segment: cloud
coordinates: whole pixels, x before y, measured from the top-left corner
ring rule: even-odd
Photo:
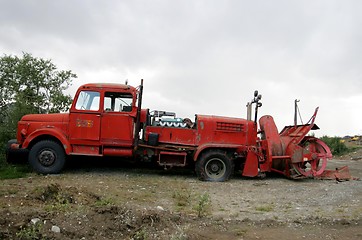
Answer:
[[[294,99],[301,99],[300,106],[308,119],[316,106],[321,106],[317,120],[322,134],[335,135],[362,134],[362,130],[356,120],[362,118],[361,107],[362,85],[361,60],[362,50],[362,17],[359,12],[362,6],[361,1],[253,1],[161,1],[69,1],[0,1],[0,49],[5,54],[21,54],[22,50],[38,57],[51,58],[59,67],[73,70],[79,77],[70,90],[73,94],[78,86],[87,82],[123,82],[127,78],[132,85],[138,85],[141,78],[145,78],[145,94],[143,106],[178,112],[180,116],[192,116],[196,113],[246,117],[245,103],[251,99],[254,90],[258,89],[263,96],[263,106],[259,113],[273,115],[280,129],[286,124],[292,124]],[[347,121],[343,128],[337,126]]]

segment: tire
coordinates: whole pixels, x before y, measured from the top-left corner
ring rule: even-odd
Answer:
[[[195,170],[197,175],[200,180],[205,181],[220,182],[227,181],[231,176],[234,170],[234,162],[227,156],[225,152],[218,150],[210,150],[209,152],[203,153],[196,163]]]
[[[53,141],[47,140],[43,140],[35,144],[31,149],[29,153],[29,164],[31,165],[35,172],[43,174],[52,174],[59,173],[64,168],[65,162],[65,154],[64,150],[61,145]]]

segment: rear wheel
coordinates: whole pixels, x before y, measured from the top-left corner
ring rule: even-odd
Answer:
[[[227,181],[233,173],[234,165],[233,161],[227,156],[225,152],[220,151],[216,150],[212,150],[203,154],[200,158],[196,163],[195,169],[199,179],[205,181],[211,181],[218,182]]]
[[[44,174],[50,174],[59,173],[63,168],[65,164],[65,154],[64,150],[61,145],[53,141],[47,140],[43,140],[35,144],[31,149],[29,153],[29,162],[32,167],[36,172]]]

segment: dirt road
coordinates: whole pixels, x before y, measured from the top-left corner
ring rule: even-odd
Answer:
[[[295,181],[276,176],[269,176],[265,179],[249,179],[236,176],[228,182],[214,183],[198,181],[192,170],[172,171],[166,172],[159,169],[134,169],[108,165],[96,168],[90,167],[69,167],[63,174],[47,176],[33,174],[26,178],[0,181],[0,239],[157,239],[362,239],[362,181],[356,181],[314,180],[308,179]],[[346,164],[350,167],[352,175],[362,178],[362,160],[351,160],[347,157],[343,160],[331,160],[328,167],[332,169]]]

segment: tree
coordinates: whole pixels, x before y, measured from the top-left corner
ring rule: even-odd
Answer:
[[[71,84],[76,75],[69,70],[58,70],[55,64],[50,60],[34,57],[28,53],[23,53],[22,57],[7,55],[0,57],[0,125],[1,137],[0,141],[4,142],[5,136],[8,137],[10,131],[14,138],[17,122],[23,115],[31,113],[47,113],[64,112],[68,110],[72,99],[70,95],[66,95],[64,92]]]

